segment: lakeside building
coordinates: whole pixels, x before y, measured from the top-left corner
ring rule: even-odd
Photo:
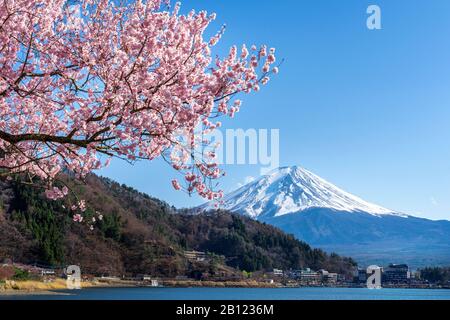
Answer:
[[[331,284],[336,284],[338,281],[338,274],[329,272],[326,270],[323,269],[319,270],[319,273],[323,282]]]
[[[56,274],[55,270],[53,269],[41,269],[41,276],[55,276]]]
[[[411,273],[407,264],[390,264],[386,267],[381,267],[382,279],[381,277],[382,283],[389,284],[405,284],[410,282],[413,277],[414,279],[414,274]],[[368,276],[366,268],[358,268],[356,272],[354,273],[355,279],[354,281],[361,284],[367,282]]]
[[[286,272],[286,276],[291,279],[299,281],[303,283],[310,284],[317,284],[321,282],[322,280],[322,274],[318,272],[314,271],[309,268],[304,268],[306,269],[296,270],[290,270]]]
[[[362,268],[358,268],[356,275],[356,279],[358,283],[365,283],[367,280],[367,270]]]
[[[284,274],[283,270],[279,269],[273,269],[271,273],[274,275],[272,276],[279,277],[283,277],[284,275]]]
[[[383,271],[382,281],[386,283],[406,283],[408,282],[410,278],[410,274],[408,265],[404,264],[391,264],[387,267]]]
[[[286,270],[285,274],[288,278],[293,279],[298,279],[300,278],[301,270],[293,270],[291,269],[287,271]]]
[[[312,270],[309,268],[299,270],[290,270],[285,272],[285,276],[290,279],[298,281],[305,284],[319,284],[321,283],[334,284],[345,281],[345,277],[336,273],[333,273],[323,269],[316,271]]]
[[[136,276],[135,280],[142,281],[151,281],[153,279],[151,275],[143,274],[140,274],[136,275]]]
[[[320,283],[322,279],[322,275],[319,273],[314,271],[309,268],[305,268],[307,269],[301,270],[299,280],[304,283],[309,284],[316,284]]]
[[[205,252],[195,251],[184,251],[184,255],[188,260],[195,261],[200,261],[202,262],[207,260],[207,255]]]

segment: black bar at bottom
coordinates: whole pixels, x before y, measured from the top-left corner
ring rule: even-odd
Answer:
[[[271,301],[267,300],[261,301],[204,301],[200,300],[192,301],[153,301],[0,301],[0,311],[5,315],[10,313],[18,315],[43,316],[47,319],[62,319],[68,317],[78,317],[83,320],[87,317],[91,318],[97,316],[105,317],[109,315],[127,320],[138,319],[142,320],[153,319],[258,319],[310,319],[324,316],[329,317],[344,316],[348,318],[363,319],[367,317],[379,317],[383,319],[388,318],[394,313],[404,316],[416,316],[425,313],[430,320],[433,315],[447,314],[450,305],[450,301],[321,301]]]

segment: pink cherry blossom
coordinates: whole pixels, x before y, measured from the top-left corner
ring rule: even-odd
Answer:
[[[75,222],[79,222],[80,224],[83,220],[83,217],[79,214],[75,214],[74,216],[73,214],[73,221]]]
[[[0,1],[0,169],[12,175],[24,173],[49,183],[45,193],[49,199],[60,199],[68,194],[67,188],[59,188],[53,185],[62,170],[69,170],[80,180],[92,171],[106,166],[113,157],[132,162],[163,157],[171,162],[172,167],[184,173],[191,172],[196,178],[192,181],[184,181],[191,190],[208,199],[220,197],[222,193],[212,190],[210,180],[224,175],[218,167],[207,167],[202,153],[192,151],[211,147],[207,143],[192,137],[187,145],[180,141],[179,136],[193,136],[198,126],[204,134],[220,125],[211,118],[226,114],[233,117],[241,104],[234,101],[236,95],[258,91],[269,71],[275,61],[274,50],[262,45],[259,51],[252,45],[250,54],[244,45],[239,53],[236,46],[231,47],[227,56],[220,58],[211,52],[224,34],[224,27],[210,39],[204,39],[205,30],[216,15],[203,11],[180,14],[180,4],[176,4],[171,11],[159,0],[114,1],[106,0],[80,0],[78,8],[69,6],[66,0],[39,1],[27,0]],[[73,206],[83,212],[86,208],[86,204],[81,202]],[[176,190],[182,189],[181,183],[171,181]]]
[[[87,211],[86,210],[86,204],[85,200],[80,200],[78,203],[78,207],[81,212]]]
[[[172,186],[173,186],[175,190],[180,190],[181,188],[181,187],[180,183],[176,180],[172,180]]]
[[[48,198],[53,200],[57,200],[65,197],[68,193],[68,188],[65,186],[61,189],[55,186],[52,187],[52,188],[45,190],[45,193]]]

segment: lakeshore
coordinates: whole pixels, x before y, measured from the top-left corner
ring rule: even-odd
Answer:
[[[67,289],[67,284],[65,279],[56,279],[52,281],[27,280],[23,281],[7,280],[0,284],[0,295],[21,295],[34,294],[32,295],[41,294],[64,294],[60,291]],[[88,288],[106,285],[101,283],[93,281],[84,281],[80,284],[82,288]]]
[[[33,293],[22,295],[16,295],[0,296],[0,300],[123,300],[173,300],[184,301],[207,300],[262,300],[270,301],[283,300],[450,300],[450,290],[438,289],[434,290],[422,289],[400,289],[386,288],[378,289],[356,288],[312,287],[284,288],[236,288],[186,287],[182,288],[172,287],[127,287],[121,288],[95,287],[78,290],[65,290],[58,294]]]
[[[366,289],[365,286],[352,284],[342,285],[301,285],[292,283],[270,282],[272,283],[253,280],[241,281],[208,281],[186,280],[161,279],[156,287],[157,288],[184,289],[188,288],[209,289],[304,289],[308,288],[325,289],[353,289],[357,290]],[[15,296],[28,296],[71,295],[79,290],[68,290],[66,280],[61,278],[50,281],[40,281],[32,280],[18,281],[8,280],[1,284],[0,282],[0,297]],[[127,289],[149,288],[156,289],[150,282],[109,278],[98,278],[81,282],[81,289],[118,289],[122,288]],[[412,290],[446,290],[450,293],[450,287],[434,286],[399,286],[387,285],[382,288],[388,290]]]
[[[32,280],[19,281],[7,280],[2,284],[0,284],[0,296],[23,295],[45,295],[50,294],[54,295],[63,294],[67,294],[67,284],[65,279],[55,279],[57,280],[47,282]],[[282,287],[282,285],[277,283],[273,284],[255,281],[228,281],[224,282],[212,281],[178,280],[165,280],[161,282],[161,286],[165,287],[178,288],[201,287],[208,288],[273,288]],[[96,288],[129,288],[152,287],[149,283],[141,281],[124,280],[114,279],[97,279],[88,281],[81,281],[81,289]]]

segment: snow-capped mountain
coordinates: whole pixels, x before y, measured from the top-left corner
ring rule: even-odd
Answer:
[[[220,207],[224,209],[241,213],[256,219],[264,217],[275,217],[287,214],[296,213],[312,208],[326,208],[338,211],[355,212],[363,212],[375,215],[382,215],[389,214],[393,215],[406,216],[396,212],[365,201],[339,188],[307,170],[298,166],[280,168],[271,172],[225,196]],[[203,206],[204,209],[213,208],[213,202]]]
[[[220,208],[235,212],[275,226],[316,247],[346,255],[350,255],[362,264],[408,263],[413,267],[438,264],[450,264],[450,220],[435,221],[411,216],[370,203],[339,188],[305,169],[297,166],[279,168],[251,182],[228,194],[223,198]],[[215,208],[215,203],[211,202],[197,208],[197,213]]]

